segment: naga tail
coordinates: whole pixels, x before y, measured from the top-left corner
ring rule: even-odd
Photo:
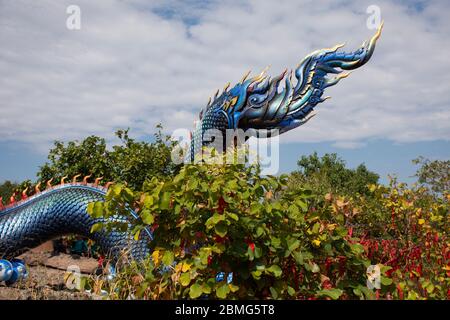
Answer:
[[[94,240],[104,254],[117,258],[123,249],[128,249],[133,258],[144,258],[148,253],[148,243],[151,239],[151,233],[143,232],[141,238],[137,241],[124,232],[106,232],[102,231],[91,233],[91,227],[102,220],[92,218],[87,212],[87,207],[89,203],[97,201],[104,201],[106,193],[106,188],[100,187],[95,184],[71,183],[53,187],[37,194],[0,210],[0,258],[10,259],[15,257],[23,252],[49,240],[65,235],[74,234],[86,237]]]

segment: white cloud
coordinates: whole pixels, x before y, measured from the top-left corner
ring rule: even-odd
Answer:
[[[191,128],[193,120],[210,95],[229,81],[236,82],[247,69],[258,71],[271,64],[271,74],[277,74],[286,67],[293,67],[310,51],[348,41],[345,49],[352,50],[374,33],[366,28],[366,9],[373,1],[347,1],[339,6],[333,1],[241,1],[235,0],[220,2],[159,0],[150,2],[141,0],[121,1],[76,1],[82,11],[82,30],[70,31],[66,29],[66,8],[72,1],[41,1],[37,2],[21,1],[0,1],[0,8],[0,113],[0,141],[20,141],[43,148],[55,139],[79,139],[91,133],[111,138],[113,129],[131,127],[135,135],[141,136],[154,132],[154,125],[161,121],[168,131],[180,127]],[[384,138],[399,142],[450,139],[450,115],[449,102],[450,66],[448,62],[450,24],[446,22],[450,5],[443,1],[429,1],[420,11],[399,2],[377,1],[385,21],[385,28],[374,55],[369,63],[326,93],[334,98],[318,106],[318,115],[306,125],[283,136],[281,141],[321,142],[330,141],[341,147],[360,147],[367,139]],[[196,21],[195,25],[187,25],[185,21]]]

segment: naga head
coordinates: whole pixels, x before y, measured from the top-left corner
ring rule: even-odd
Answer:
[[[315,51],[303,59],[293,72],[284,71],[279,75],[272,78],[266,75],[266,70],[254,77],[249,77],[250,72],[246,73],[240,82],[231,88],[228,83],[220,95],[218,90],[214,96],[200,113],[200,120],[197,129],[203,132],[209,129],[217,129],[222,131],[226,129],[239,129],[272,130],[277,129],[280,134],[304,124],[313,116],[312,112],[315,106],[328,98],[322,96],[326,88],[334,85],[350,74],[346,71],[355,69],[365,64],[373,54],[376,43],[381,34],[382,23],[375,35],[357,50],[351,53],[339,52],[337,50],[345,45],[341,44],[331,48]],[[280,86],[283,81],[285,86]]]

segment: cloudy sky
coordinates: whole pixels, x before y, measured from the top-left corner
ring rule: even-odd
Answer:
[[[421,154],[433,159],[450,159],[450,65],[448,56],[450,51],[450,25],[448,21],[449,1],[412,1],[348,0],[344,1],[244,0],[110,0],[106,1],[74,0],[0,0],[0,180],[33,178],[37,169],[45,160],[48,149],[55,139],[66,141],[83,138],[91,134],[103,136],[113,142],[114,129],[131,127],[133,137],[149,139],[157,123],[161,122],[168,133],[177,128],[190,128],[199,111],[215,91],[229,81],[235,84],[249,68],[257,72],[270,65],[269,74],[277,75],[285,68],[294,68],[303,57],[314,50],[345,42],[347,51],[355,49],[375,32],[367,27],[367,6],[378,5],[385,24],[382,36],[370,62],[326,92],[332,99],[318,106],[318,115],[306,125],[281,136],[281,172],[295,169],[297,159],[316,150],[320,153],[337,151],[352,167],[362,162],[385,177],[389,173],[397,173],[404,181],[415,172],[410,160]],[[81,30],[71,30],[66,27],[68,5],[77,5],[81,10]]]

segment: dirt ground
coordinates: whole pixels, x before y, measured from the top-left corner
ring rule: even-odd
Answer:
[[[69,300],[90,299],[89,294],[81,292],[69,290],[65,284],[64,280],[64,276],[69,266],[77,266],[80,270],[82,274],[90,274],[94,272],[97,266],[97,260],[90,258],[78,257],[60,253],[56,255],[51,253],[34,252],[30,251],[19,257],[25,261],[29,274],[29,278],[21,283],[17,283],[9,287],[0,282],[0,300],[23,300],[30,299],[53,300]]]

